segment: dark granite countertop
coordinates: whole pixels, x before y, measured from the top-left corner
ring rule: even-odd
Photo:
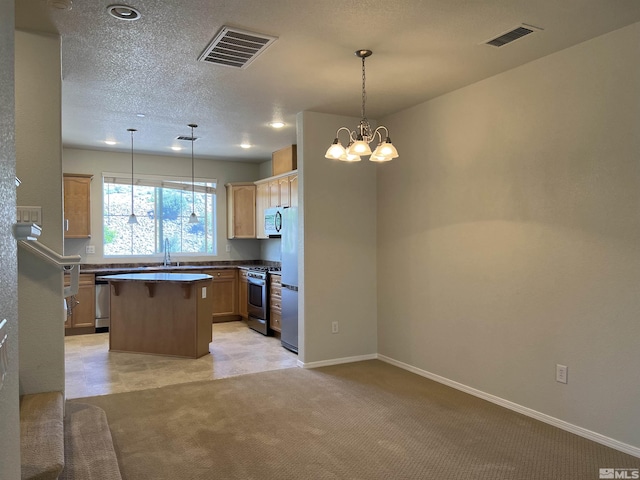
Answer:
[[[133,273],[99,276],[97,279],[109,281],[129,281],[160,282],[191,283],[203,280],[208,280],[212,278],[210,275],[202,274],[176,273],[162,272],[150,273]]]
[[[278,262],[252,261],[241,261],[239,262],[187,262],[178,264],[174,264],[165,266],[161,264],[83,264],[80,268],[81,273],[101,275],[132,273],[176,272],[200,272],[206,270],[225,269],[234,268],[249,269],[256,266],[279,266]]]

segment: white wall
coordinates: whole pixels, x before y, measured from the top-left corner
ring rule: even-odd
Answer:
[[[301,319],[305,340],[301,347],[300,360],[307,363],[357,356],[375,354],[377,341],[376,323],[376,165],[369,162],[351,163],[333,161],[323,157],[337,130],[342,125],[355,127],[360,119],[309,112],[298,114],[298,160],[300,208],[302,212],[300,239],[304,244],[301,254],[300,278],[301,304]],[[332,321],[339,321],[339,334],[331,334]]]
[[[102,190],[102,172],[131,174],[131,154],[114,152],[65,148],[63,152],[63,172],[68,173],[76,173],[93,174],[91,189],[91,239],[65,239],[65,255],[81,255],[84,263],[98,264],[103,263],[126,263],[136,261],[151,261],[148,257],[133,258],[129,257],[103,257]],[[214,178],[218,179],[217,201],[217,256],[188,256],[172,255],[172,261],[199,261],[254,260],[260,258],[260,245],[258,240],[248,240],[244,239],[228,240],[226,229],[226,191],[225,184],[231,182],[242,182],[259,180],[260,164],[243,162],[220,161],[195,157],[194,166],[197,177]],[[191,176],[191,158],[177,155],[165,156],[136,154],[134,148],[134,171],[137,173],[163,175]],[[85,245],[94,245],[96,254],[86,254]],[[159,253],[153,261],[162,261],[163,255]],[[226,252],[225,248],[228,243],[231,247],[231,252]]]
[[[15,174],[15,136],[14,59],[14,0],[0,0],[0,8],[3,13],[0,19],[0,103],[0,287],[0,320],[8,319],[8,338],[3,348],[7,349],[8,369],[0,393],[0,478],[8,480],[20,480],[19,380],[18,375],[18,291],[17,258],[16,243],[12,234],[12,228],[15,221],[16,192],[14,180]]]
[[[401,157],[378,170],[378,324],[379,352],[386,356],[636,447],[640,447],[640,347],[640,294],[640,134],[640,24],[635,24],[454,92],[385,119]],[[556,363],[569,366],[568,385],[555,382]]]
[[[61,98],[60,37],[15,31],[16,171],[22,183],[17,192],[18,205],[41,206],[43,231],[39,240],[57,252],[62,253]],[[21,393],[64,390],[64,334],[63,283],[62,271],[20,249],[18,255],[19,275],[20,383]]]

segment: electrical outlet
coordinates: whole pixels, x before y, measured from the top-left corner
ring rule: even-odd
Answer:
[[[333,321],[335,322],[332,322],[332,333],[335,334],[339,332],[339,326],[337,321]]]
[[[226,252],[231,252],[231,246],[232,245],[228,244],[226,246]]]
[[[203,299],[206,299],[207,297],[207,287],[202,287],[201,294]]]
[[[95,245],[86,245],[85,249],[85,253],[88,254],[95,254]]]
[[[556,381],[560,383],[567,384],[568,382],[568,367],[564,365],[557,364],[556,367]]]

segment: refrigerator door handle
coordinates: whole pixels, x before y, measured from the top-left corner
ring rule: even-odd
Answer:
[[[298,291],[298,286],[291,285],[283,283],[282,282],[282,287],[293,291]]]

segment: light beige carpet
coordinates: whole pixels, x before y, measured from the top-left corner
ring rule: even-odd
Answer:
[[[640,467],[640,459],[619,452],[378,361],[369,361],[310,370],[295,368],[134,392],[80,399],[105,409],[110,425],[123,480],[273,479],[425,479],[516,480],[599,479],[599,468]]]

